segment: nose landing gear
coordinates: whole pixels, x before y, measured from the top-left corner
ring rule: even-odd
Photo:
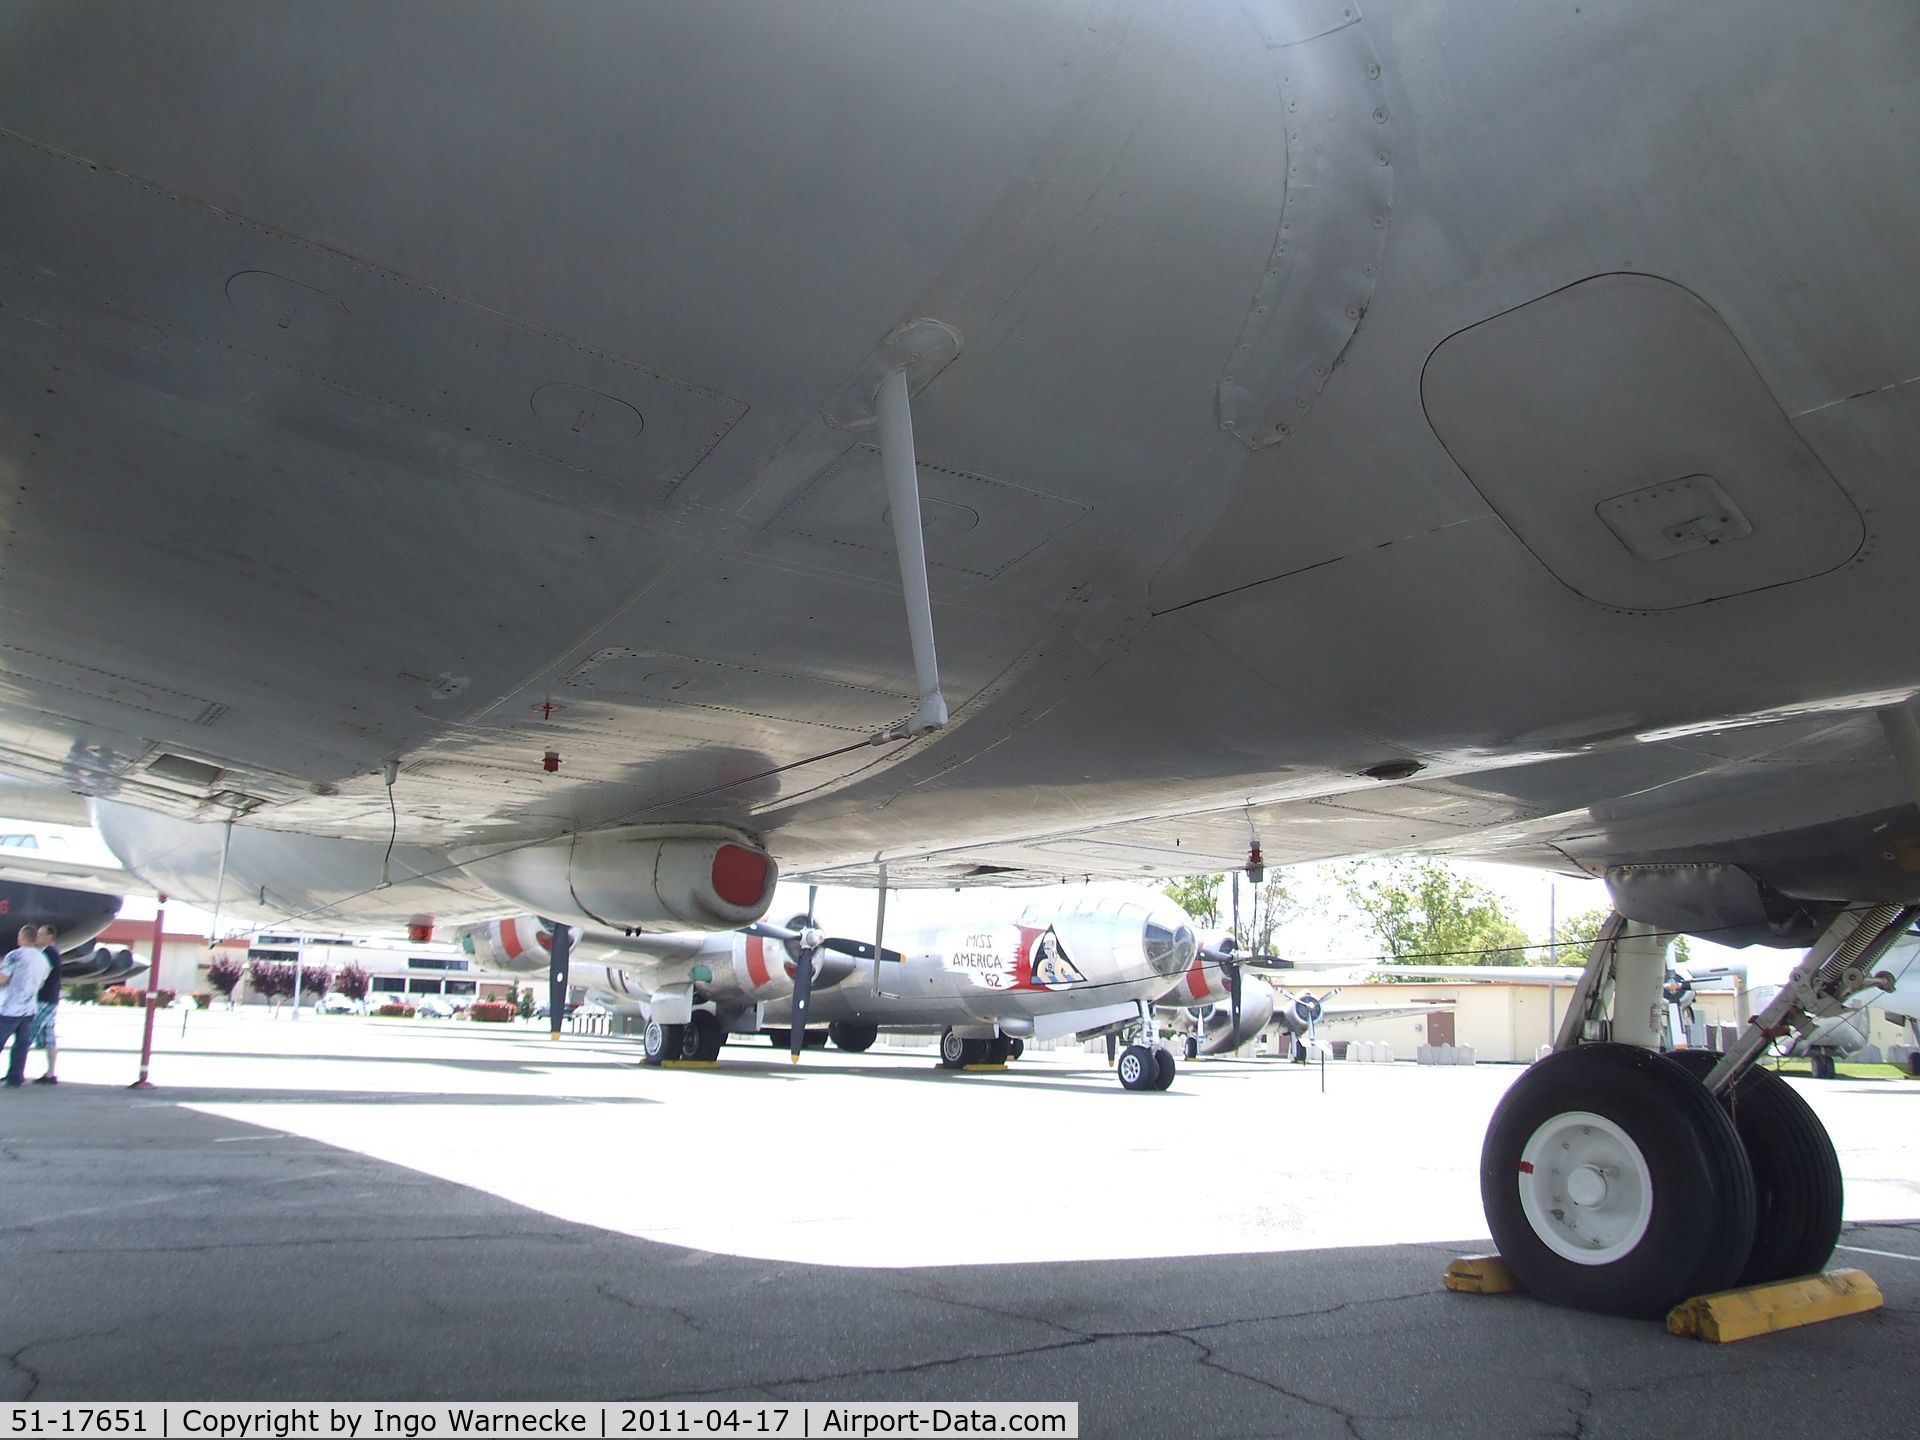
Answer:
[[[1139,1040],[1121,1050],[1116,1067],[1116,1073],[1124,1089],[1134,1091],[1164,1091],[1170,1087],[1175,1077],[1177,1065],[1173,1052],[1159,1040],[1151,1005],[1143,1000],[1139,1005]]]

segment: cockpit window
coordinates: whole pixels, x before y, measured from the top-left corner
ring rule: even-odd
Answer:
[[[1144,925],[1144,951],[1149,964],[1158,974],[1171,975],[1184,971],[1192,962],[1196,952],[1195,934],[1187,924],[1171,927],[1150,918]]]

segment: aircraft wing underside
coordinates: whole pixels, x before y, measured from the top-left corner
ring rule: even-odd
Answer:
[[[1714,862],[1790,895],[1855,899],[1920,895],[1920,812],[1874,715],[1920,691],[1920,577],[1897,541],[1920,528],[1920,296],[1891,238],[1920,231],[1920,182],[1906,149],[1916,39],[1905,0],[1850,0],[1840,15],[1760,0],[1743,17],[1636,2],[1582,20],[1461,3],[1381,4],[1339,15],[1310,0],[1130,8],[1083,0],[940,6],[267,8],[216,4],[20,4],[0,6],[0,768],[31,782],[220,827],[352,843],[355,904],[479,915],[490,898],[449,856],[634,826],[717,826],[762,845],[789,876],[936,884],[1201,871],[1415,847],[1598,873],[1621,863]],[[904,374],[914,447],[894,467],[918,497],[946,729],[878,743],[916,710],[918,685],[876,393]],[[280,908],[314,914],[314,880]]]

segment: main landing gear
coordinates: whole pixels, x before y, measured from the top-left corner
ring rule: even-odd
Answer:
[[[727,1038],[727,1031],[717,1016],[709,1011],[695,1011],[690,1022],[683,1024],[665,1024],[650,1020],[643,1037],[643,1063],[656,1067],[670,1061],[716,1061]]]
[[[974,1065],[1001,1065],[1023,1054],[1024,1045],[1021,1040],[1000,1035],[989,1037],[964,1037],[951,1027],[942,1032],[940,1043],[940,1063],[943,1068],[962,1069]]]
[[[1815,1273],[1828,1261],[1838,1237],[1843,1195],[1837,1154],[1816,1116],[1789,1084],[1752,1065],[1771,1041],[1840,1010],[1849,996],[1881,982],[1869,969],[1920,910],[1893,906],[1839,913],[1776,1000],[1726,1055],[1656,1052],[1665,939],[1614,916],[1593,946],[1553,1054],[1533,1065],[1507,1092],[1489,1126],[1482,1154],[1481,1189],[1490,1231],[1505,1262],[1525,1290],[1553,1303],[1623,1315],[1659,1315],[1690,1296]]]

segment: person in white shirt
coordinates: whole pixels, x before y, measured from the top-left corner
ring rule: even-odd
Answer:
[[[33,926],[24,926],[19,930],[17,947],[0,959],[0,1051],[11,1041],[12,1050],[5,1080],[6,1087],[18,1089],[24,1082],[31,1025],[37,1009],[38,990],[51,972],[50,962],[34,943],[36,932]]]

